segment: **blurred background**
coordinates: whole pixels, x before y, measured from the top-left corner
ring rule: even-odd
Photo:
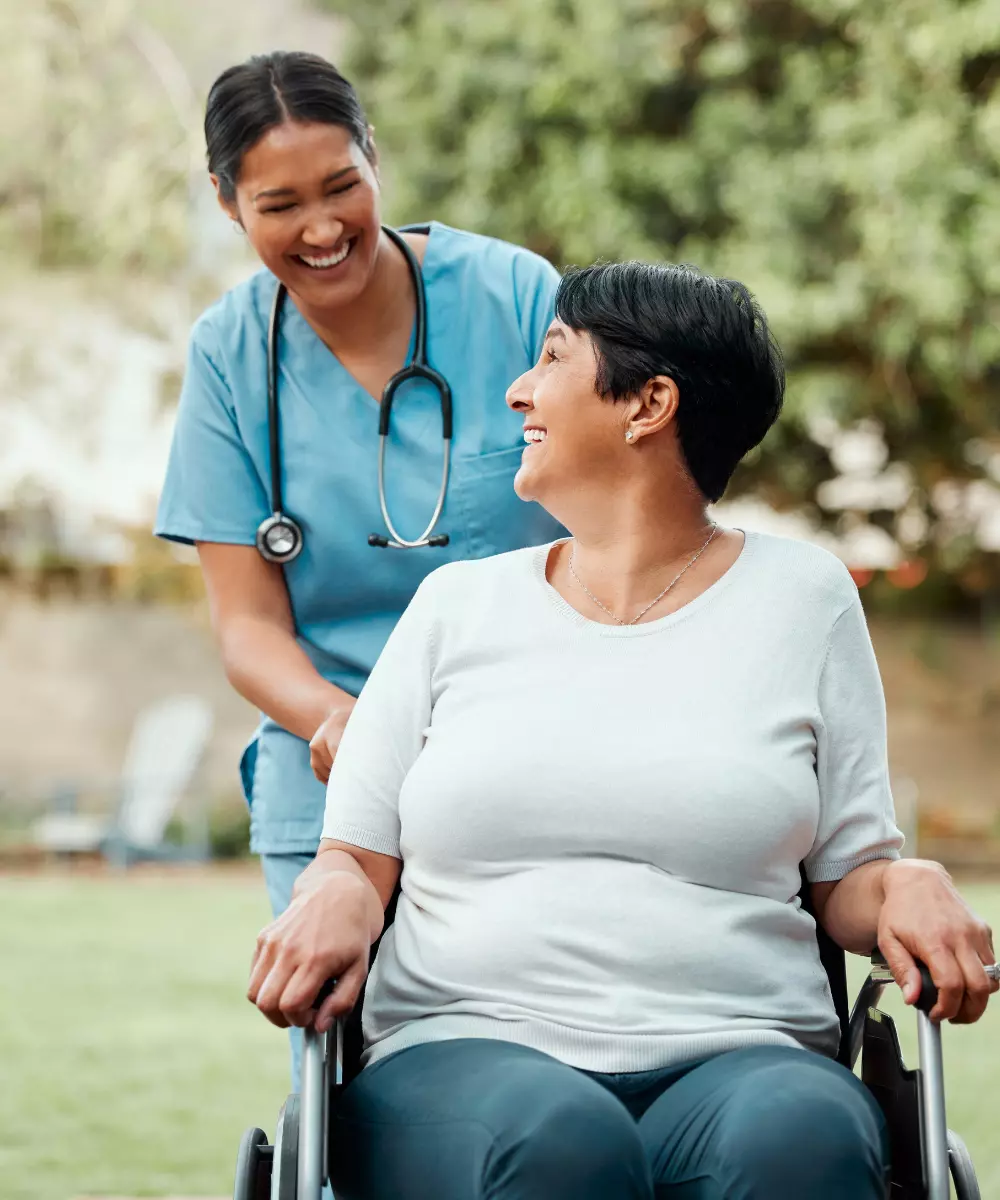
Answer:
[[[790,368],[786,414],[718,507],[720,520],[822,542],[846,560],[862,590],[886,686],[894,789],[911,850],[946,862],[984,916],[1000,927],[1000,7],[992,0],[373,0],[0,0],[0,77],[4,84],[0,170],[0,852],[0,1179],[11,1200],[92,1196],[224,1196],[241,1128],[255,1122],[270,1130],[285,1088],[285,1042],[241,1001],[252,940],[268,912],[247,836],[235,765],[256,718],[225,682],[212,645],[194,556],[150,536],[191,323],[206,304],[253,269],[242,240],[219,211],[205,173],[200,122],[206,90],[219,70],[257,51],[307,48],[331,57],[357,85],[380,142],[388,220],[435,219],[521,242],[563,266],[604,257],[684,261],[746,281],[768,311]],[[986,1196],[1000,1197],[1000,1134],[981,1100],[1000,1050],[996,1013],[974,1030],[948,1031],[950,1122],[968,1137]],[[130,843],[161,862],[125,868]],[[144,796],[140,812],[121,807],[124,794]]]

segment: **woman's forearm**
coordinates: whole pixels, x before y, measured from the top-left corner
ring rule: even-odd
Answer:
[[[246,699],[290,732],[308,741],[333,710],[342,705],[348,707],[354,703],[354,698],[322,677],[291,633],[265,618],[248,614],[231,617],[219,632],[220,649],[227,677],[234,688]]]
[[[883,859],[859,866],[834,884],[813,885],[813,895],[818,918],[828,934],[846,951],[868,955],[877,945],[880,919],[889,889],[901,889],[904,895],[914,886],[919,890],[929,886],[924,881],[933,879],[936,885],[946,884],[948,892],[952,890],[949,877],[940,864],[927,860],[910,859],[888,860]]]
[[[859,866],[836,883],[813,885],[813,895],[819,921],[831,938],[844,949],[854,953],[868,954],[876,947],[879,916],[885,897],[885,871],[892,864],[884,859]]]
[[[370,940],[374,943],[382,932],[386,899],[380,894],[379,883],[390,895],[399,876],[400,863],[385,856],[357,851],[353,854],[325,842],[314,860],[297,879],[293,887],[293,898],[298,898],[321,889],[354,890],[355,885],[359,885],[368,924]],[[377,879],[372,879],[355,855],[356,853],[374,862],[374,869],[368,866]]]

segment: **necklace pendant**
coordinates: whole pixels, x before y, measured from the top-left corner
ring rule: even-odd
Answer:
[[[713,523],[711,533],[699,549],[678,573],[657,596],[628,622],[620,617],[601,601],[587,586],[576,572],[574,562],[575,548],[571,551],[568,567],[571,576],[590,599],[603,611],[622,627],[630,627],[636,624],[657,604],[665,597],[702,555],[720,531],[718,526]]]

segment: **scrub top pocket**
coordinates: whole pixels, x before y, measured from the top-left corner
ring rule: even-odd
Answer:
[[[468,552],[471,557],[483,557],[516,549],[525,544],[544,544],[563,535],[562,527],[538,504],[521,500],[514,491],[513,481],[520,466],[524,444],[515,447],[453,460],[449,483],[449,497],[467,540]]]

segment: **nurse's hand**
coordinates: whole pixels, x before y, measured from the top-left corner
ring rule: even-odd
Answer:
[[[311,768],[319,781],[326,784],[348,719],[355,703],[354,698],[347,696],[332,710],[314,734],[309,743]]]

